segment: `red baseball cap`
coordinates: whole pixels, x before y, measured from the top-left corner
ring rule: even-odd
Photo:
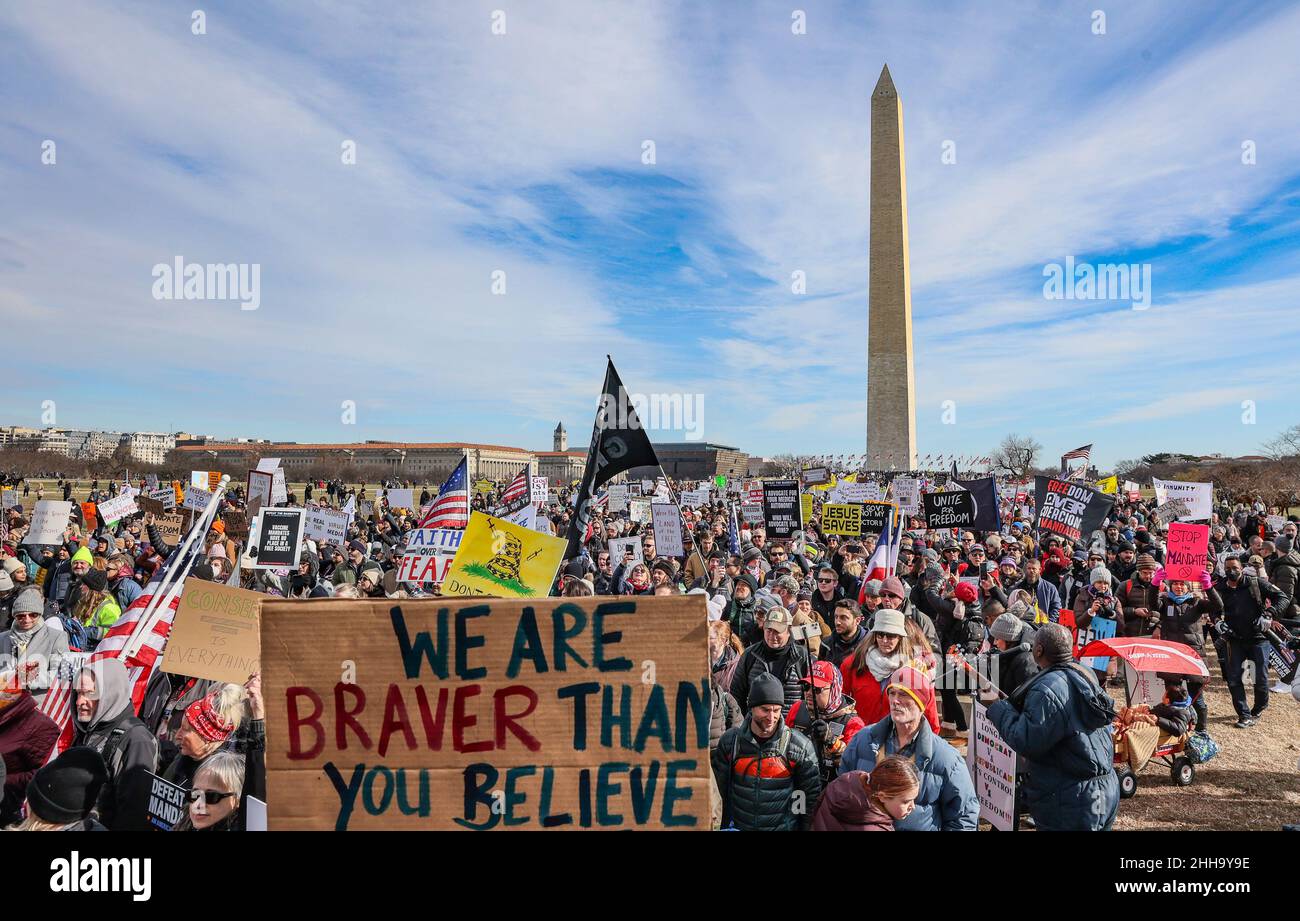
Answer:
[[[830,688],[833,683],[833,664],[826,661],[819,660],[813,663],[810,675],[800,679],[804,683],[811,682],[815,688]]]

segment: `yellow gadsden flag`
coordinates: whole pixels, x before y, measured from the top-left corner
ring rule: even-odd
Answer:
[[[565,539],[545,535],[494,516],[473,512],[458,549],[441,587],[442,595],[491,595],[501,597],[538,598],[548,596],[567,544]]]
[[[1118,482],[1117,475],[1113,475],[1109,477],[1098,481],[1097,486],[1102,493],[1110,495],[1117,495],[1118,491]]]

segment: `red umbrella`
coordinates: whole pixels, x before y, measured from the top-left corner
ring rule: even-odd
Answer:
[[[1209,678],[1208,670],[1200,657],[1193,648],[1185,644],[1143,637],[1096,639],[1080,650],[1079,657],[1107,657],[1117,655],[1139,671],[1181,674]]]

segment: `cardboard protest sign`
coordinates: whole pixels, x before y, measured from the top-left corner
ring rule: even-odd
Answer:
[[[387,489],[385,495],[391,508],[405,508],[409,509],[414,507],[414,489]]]
[[[145,514],[161,515],[165,513],[166,509],[163,503],[146,496],[141,496],[136,500],[141,512]]]
[[[767,480],[762,483],[763,516],[765,528],[770,539],[787,539],[803,527],[802,512],[799,496],[799,484],[797,480]]]
[[[23,539],[22,544],[39,545],[61,545],[64,541],[64,536],[72,510],[71,501],[41,500],[35,504],[27,536]]]
[[[97,526],[98,519],[97,514],[97,504],[93,502],[85,502],[80,504],[81,515],[86,529],[93,531]]]
[[[1202,573],[1206,572],[1206,564],[1208,555],[1209,525],[1203,525],[1174,522],[1170,525],[1167,537],[1165,565],[1166,580],[1178,580],[1199,581]]]
[[[762,505],[763,501],[763,486],[761,481],[750,485],[742,497],[742,504]]]
[[[255,469],[258,471],[271,473],[280,466],[281,458],[260,458]]]
[[[256,528],[256,539],[250,555],[253,559],[252,567],[257,569],[292,568],[297,565],[303,539],[304,509],[292,509],[264,508],[258,513]]]
[[[611,484],[608,488],[608,502],[607,507],[609,512],[616,512],[625,510],[628,506],[628,489],[626,484]]]
[[[1282,515],[1268,515],[1266,518],[1266,526],[1269,532],[1273,534],[1277,534],[1281,533],[1282,529],[1285,526],[1286,520]]]
[[[1038,532],[1047,532],[1078,543],[1086,542],[1101,525],[1114,504],[1114,499],[1080,483],[1043,476],[1035,476],[1035,505],[1037,509],[1036,528]]]
[[[155,474],[147,474],[145,479],[147,490],[151,492],[155,491],[159,489],[159,477]]]
[[[1191,514],[1186,500],[1182,498],[1175,498],[1158,506],[1154,511],[1155,520],[1161,526],[1166,526],[1170,523],[1180,518],[1190,518]]]
[[[863,506],[859,504],[836,504],[828,503],[822,507],[821,522],[822,533],[843,536],[857,537],[861,534],[862,524],[862,514]]]
[[[150,492],[148,498],[161,504],[163,511],[171,511],[178,503],[174,489],[164,488],[156,490]]]
[[[259,607],[264,594],[191,578],[185,583],[165,648],[162,669],[168,673],[243,685],[259,668],[260,645],[259,622]]]
[[[496,599],[263,601],[262,612],[263,686],[267,709],[266,780],[270,830],[588,829],[593,828],[708,829],[710,691],[704,598],[668,597]]]
[[[8,509],[19,504],[17,491],[10,487],[4,487],[0,492],[0,508]]]
[[[98,503],[99,515],[107,525],[139,512],[136,499],[129,496],[120,496],[106,502]]]
[[[183,507],[197,512],[201,512],[205,510],[213,495],[204,488],[190,486],[185,491]]]
[[[971,492],[962,489],[940,493],[928,493],[923,496],[923,507],[927,528],[952,527],[973,527],[978,509],[975,497]]]
[[[249,531],[249,524],[246,513],[232,510],[223,513],[222,518],[227,538],[237,541],[246,541]]]
[[[184,499],[184,488],[180,481],[173,481],[172,485],[174,498],[174,505],[173,507],[181,505]]]
[[[987,716],[987,706],[974,700],[967,755],[967,759],[980,807],[980,818],[989,821],[994,828],[1004,831],[1015,830],[1016,754],[1005,742]]]
[[[1139,484],[1126,480],[1124,483],[1124,489],[1127,499],[1131,502],[1135,502],[1139,501],[1141,497]]]
[[[188,808],[188,791],[185,787],[171,782],[153,773],[148,773],[149,794],[146,806],[146,822],[151,830],[172,831],[185,815]]]
[[[640,482],[632,481],[628,483],[629,497],[640,497],[643,493],[642,485]]]
[[[829,483],[831,476],[829,470],[825,467],[811,467],[802,471],[802,480],[804,484],[809,486],[818,484]]]
[[[763,513],[763,509],[762,505],[743,504],[740,507],[743,520],[747,523],[752,524],[761,524],[764,520]]]
[[[611,572],[628,559],[627,554],[630,550],[632,562],[636,562],[642,559],[641,539],[635,535],[631,537],[615,538],[608,540],[608,546],[611,564]]]
[[[439,584],[444,580],[463,538],[465,532],[460,529],[441,529],[426,528],[413,530],[410,534],[398,568],[398,581]]]
[[[677,506],[670,503],[653,503],[651,507],[656,550],[659,555],[681,557],[686,554],[682,538],[682,520],[680,511]]]
[[[219,471],[209,471],[207,474],[207,489],[211,492],[215,491],[220,484],[221,474]]]
[[[345,543],[349,518],[346,512],[327,509],[314,509],[308,508],[306,512],[304,526],[306,537],[319,542],[327,542],[341,547]]]
[[[442,587],[443,595],[508,595],[523,598],[543,598],[550,590],[567,544],[564,539],[551,537],[476,511],[471,513],[470,520]]]
[[[1162,504],[1176,498],[1185,499],[1189,509],[1189,514],[1182,517],[1188,520],[1210,520],[1212,516],[1213,483],[1172,481],[1153,478],[1153,482],[1157,503]]]
[[[185,532],[185,515],[174,512],[155,517],[154,525],[161,539],[170,546],[177,544],[182,538]]]
[[[868,502],[863,504],[860,536],[878,536],[893,528],[898,508],[895,504],[887,502]]]

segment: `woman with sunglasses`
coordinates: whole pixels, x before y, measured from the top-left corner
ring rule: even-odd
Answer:
[[[176,831],[245,831],[246,802],[245,789],[246,758],[234,752],[220,751],[208,758],[197,771],[194,777],[194,785],[188,792],[189,801],[187,811],[176,827]]]
[[[199,776],[210,761],[236,747],[244,753],[244,771],[238,789],[227,783],[226,789],[265,800],[265,713],[259,674],[253,674],[245,685],[225,684],[211,694],[191,704],[186,710],[175,739],[180,755],[161,773],[164,778],[184,787],[200,788]],[[246,728],[233,739],[245,716],[245,702],[250,720]]]

